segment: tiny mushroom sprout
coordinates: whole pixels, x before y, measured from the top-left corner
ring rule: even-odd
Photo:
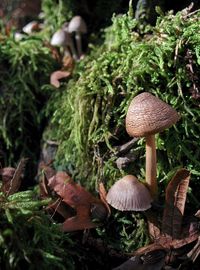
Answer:
[[[161,132],[165,129],[170,127],[178,121],[180,117],[176,110],[169,105],[153,95],[147,92],[144,92],[134,97],[129,106],[126,117],[126,130],[129,135],[133,137],[145,137],[146,141],[146,181],[152,196],[155,198],[157,197],[157,191],[156,166],[157,159],[156,157],[155,134]]]
[[[68,23],[64,23],[61,29],[57,30],[53,35],[51,39],[50,44],[53,46],[55,46],[63,48],[65,56],[67,53],[68,55],[68,48],[69,48],[74,58],[77,59],[76,51],[75,50],[72,39],[70,35],[67,30],[68,28]]]
[[[80,59],[83,53],[82,50],[82,46],[81,35],[87,33],[87,27],[85,22],[81,16],[74,16],[69,23],[68,27],[68,31],[71,35],[74,31],[75,32],[75,36],[77,49],[78,53],[78,56]]]
[[[150,208],[151,206],[152,199],[149,191],[144,184],[140,183],[136,177],[132,175],[126,175],[115,183],[109,190],[106,197],[107,202],[113,207],[119,210],[124,211],[144,211]]]

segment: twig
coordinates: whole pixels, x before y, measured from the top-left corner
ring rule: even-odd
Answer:
[[[138,138],[134,138],[132,139],[128,142],[120,146],[116,146],[115,148],[116,152],[115,155],[119,156],[124,154],[127,153],[138,140]]]

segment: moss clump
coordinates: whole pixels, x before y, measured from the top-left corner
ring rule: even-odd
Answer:
[[[45,26],[45,31],[49,30],[51,34],[55,32],[57,30],[67,21],[72,18],[74,5],[73,1],[67,0],[68,1],[58,0],[60,1],[52,0],[43,0],[42,3],[42,10],[44,13],[44,19],[46,27]]]
[[[128,136],[125,131],[124,122],[127,107],[134,96],[143,91],[149,91],[174,107],[181,115],[181,119],[177,125],[164,132],[157,137],[158,162],[158,180],[165,184],[177,167],[183,166],[189,169],[193,175],[193,180],[198,180],[200,173],[200,164],[198,160],[199,150],[199,105],[198,92],[199,82],[198,78],[200,61],[199,46],[200,36],[196,35],[200,27],[198,21],[199,11],[189,14],[183,11],[174,15],[170,13],[163,17],[159,17],[155,27],[146,27],[145,34],[141,36],[137,31],[137,22],[129,15],[114,16],[112,26],[105,31],[105,43],[98,48],[91,48],[91,52],[76,69],[73,79],[64,87],[62,92],[55,94],[50,105],[52,114],[51,123],[52,131],[46,136],[57,140],[59,144],[56,160],[56,165],[67,165],[70,172],[92,189],[95,182],[103,175],[108,186],[124,173],[118,170],[115,163],[117,158],[115,154],[115,147],[129,140]],[[144,177],[144,142],[142,138],[133,149],[138,158],[128,171],[143,179]],[[192,65],[195,75],[189,70],[188,64]],[[104,165],[100,167],[99,156],[98,151]]]
[[[32,37],[28,37],[18,42],[14,40],[13,34],[12,33],[8,36],[1,34],[0,47],[0,93],[1,97],[0,102],[0,133],[1,149],[4,154],[4,160],[6,164],[12,163],[17,160],[23,155],[35,160],[39,150],[39,142],[42,130],[42,123],[44,119],[44,115],[41,113],[43,106],[47,99],[49,86],[44,89],[44,85],[49,83],[49,79],[50,73],[55,69],[56,63],[52,56],[50,51],[44,44],[42,38]]]
[[[39,264],[40,269],[75,269],[74,266],[73,258],[68,251],[73,248],[74,244],[68,234],[63,234],[59,229],[57,225],[53,224],[49,216],[47,216],[41,208],[48,204],[50,200],[39,200],[36,191],[28,190],[13,194],[7,197],[1,193],[0,196],[0,212],[1,216],[0,223],[0,264],[3,269],[20,269],[24,268],[31,269],[37,269]]]

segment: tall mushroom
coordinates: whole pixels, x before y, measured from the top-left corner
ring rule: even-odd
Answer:
[[[74,16],[69,23],[68,27],[68,31],[71,35],[74,31],[75,33],[76,45],[77,47],[78,55],[79,59],[81,57],[83,53],[82,50],[82,46],[81,35],[87,33],[87,27],[85,22],[81,16]]]
[[[107,202],[113,207],[119,210],[124,211],[144,211],[150,208],[151,206],[152,199],[148,189],[147,190],[146,186],[139,182],[137,178],[135,176],[131,175],[126,175],[115,183],[109,190],[106,197]]]
[[[152,197],[156,198],[157,194],[157,190],[156,167],[157,158],[156,157],[155,134],[161,132],[165,129],[170,127],[178,121],[180,117],[176,110],[169,105],[158,98],[147,92],[144,92],[134,97],[129,106],[126,117],[126,129],[128,134],[133,137],[145,137],[146,141],[146,181],[149,187]]]

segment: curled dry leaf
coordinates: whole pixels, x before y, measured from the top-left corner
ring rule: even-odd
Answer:
[[[17,192],[21,184],[22,177],[27,159],[23,158],[22,158],[19,163],[16,169],[11,167],[2,168],[0,171],[0,174],[2,178],[2,191],[8,196]]]
[[[57,88],[61,87],[60,86],[60,81],[58,80],[62,80],[61,79],[69,77],[72,74],[68,71],[65,71],[60,70],[53,72],[51,75],[50,80],[50,84]]]
[[[189,171],[183,168],[177,171],[177,172],[168,185],[166,191],[166,206],[164,210],[162,222],[162,229],[160,233],[156,223],[153,216],[151,218],[151,211],[147,217],[150,223],[156,228],[156,232],[150,231],[152,237],[155,237],[153,243],[139,249],[132,253],[132,255],[137,256],[148,256],[151,252],[156,251],[162,251],[166,252],[166,264],[167,262],[167,256],[172,251],[176,250],[196,241],[200,236],[198,226],[194,226],[193,230],[187,232],[187,234],[183,233],[182,226],[182,219],[184,212],[186,198],[188,185],[189,185],[190,175]],[[199,243],[197,243],[192,250],[195,254],[194,259],[196,260],[200,253]],[[192,251],[187,254],[187,255],[191,256]]]
[[[6,167],[1,169],[0,170],[0,174],[2,182],[2,184],[1,189],[4,194],[7,194],[10,188],[10,184],[11,180],[12,179],[15,172],[15,168],[11,167]]]
[[[39,179],[40,197],[43,199],[51,197],[54,200],[46,207],[46,211],[48,211],[52,216],[56,213],[58,213],[65,219],[66,219],[72,216],[72,211],[71,207],[70,207],[61,200],[63,199],[59,197],[52,193],[52,191],[48,185],[48,180],[56,174],[56,171],[52,168],[44,163],[45,162],[40,162],[39,167],[39,175],[40,175]]]
[[[151,238],[152,239],[158,239],[161,233],[159,226],[157,217],[157,213],[154,212],[150,209],[148,209],[145,213],[146,219],[147,217],[148,227],[149,235]]]
[[[97,214],[102,213],[104,216],[104,212],[102,210],[103,206],[107,212],[107,210],[103,204],[100,200],[96,198],[90,193],[82,187],[74,182],[69,175],[65,172],[57,172],[56,175],[49,179],[49,184],[48,182],[49,187],[55,191],[63,200],[63,202],[75,209],[76,215],[72,217],[67,219],[62,225],[62,230],[67,232],[71,231],[88,229],[89,228],[93,228],[100,225],[92,221],[91,212],[91,207],[95,205],[95,210]],[[98,206],[101,208],[100,211],[96,211]]]
[[[51,213],[52,217],[53,217],[55,213],[57,213],[63,217],[65,219],[66,219],[73,216],[74,215],[74,211],[73,210],[69,205],[65,204],[62,200],[63,199],[59,197],[50,204],[48,206],[46,209],[47,211]]]
[[[51,191],[48,185],[48,180],[56,174],[56,171],[49,166],[44,163],[45,162],[40,162],[39,166],[39,170],[38,174],[40,175],[39,179],[40,197],[43,198],[47,198],[47,197],[51,196]]]
[[[183,168],[179,170],[178,170],[174,177],[172,179],[169,183],[166,189],[166,196],[165,201],[166,203],[163,215],[162,228],[162,233],[168,235],[172,237],[172,239],[177,239],[181,237],[182,220],[184,212],[188,186],[189,185],[190,177],[190,172]]]
[[[23,173],[24,173],[25,166],[28,159],[26,158],[22,158],[19,163],[16,169],[12,179],[11,178],[10,188],[7,194],[8,195],[15,193],[17,190],[18,192],[19,186],[20,188],[22,178],[21,178]]]

